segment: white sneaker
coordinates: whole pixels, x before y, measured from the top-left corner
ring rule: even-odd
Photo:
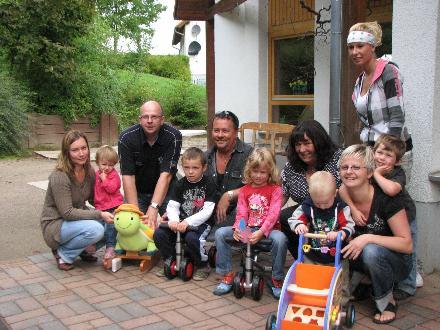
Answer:
[[[423,279],[420,273],[418,272],[417,271],[416,280],[416,287],[418,288],[423,287],[424,283]]]

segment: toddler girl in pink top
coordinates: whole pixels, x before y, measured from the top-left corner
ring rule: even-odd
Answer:
[[[232,291],[232,282],[235,275],[232,271],[231,256],[231,248],[226,242],[226,237],[232,237],[237,241],[249,242],[254,245],[264,237],[272,239],[271,253],[272,257],[272,278],[269,283],[274,297],[278,299],[281,291],[284,275],[284,266],[287,248],[287,238],[280,230],[279,217],[282,204],[282,192],[279,182],[279,174],[273,154],[266,148],[257,148],[252,151],[247,160],[244,171],[244,181],[245,185],[241,188],[238,196],[237,213],[235,223],[232,227],[223,227],[218,229],[215,234],[217,251],[216,260],[216,271],[225,276],[213,293],[217,295],[222,295]],[[246,230],[240,230],[240,223],[244,221],[246,225]]]
[[[96,172],[94,190],[94,204],[95,208],[102,211],[113,212],[119,205],[123,204],[123,197],[120,191],[121,185],[121,180],[119,175],[114,168],[118,161],[118,156],[115,150],[111,146],[105,145],[96,150],[96,163],[99,169]],[[112,259],[115,255],[114,248],[116,244],[116,235],[117,233],[113,224],[106,223],[105,226],[105,235],[104,233],[106,248],[104,259]]]

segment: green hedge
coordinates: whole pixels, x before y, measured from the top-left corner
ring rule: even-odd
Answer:
[[[7,71],[6,66],[2,63],[2,59],[0,57],[0,143],[0,155],[13,155],[20,154],[22,149],[24,140],[27,136],[27,119],[26,112],[32,110],[33,105],[30,100],[30,94],[24,85],[12,77],[11,73]]]
[[[112,53],[109,57],[107,63],[115,69],[131,70],[136,72],[147,73],[162,77],[190,82],[191,80],[191,74],[189,66],[189,57],[182,55],[155,55],[131,53],[118,53],[116,54]]]
[[[204,87],[181,81],[156,76],[149,74],[134,73],[126,70],[121,70],[116,74],[120,84],[127,87],[121,94],[123,98],[121,102],[124,106],[117,110],[117,116],[120,128],[123,129],[138,122],[139,107],[147,100],[156,100],[161,103],[165,114],[166,120],[179,127],[184,128],[206,125],[206,90]]]

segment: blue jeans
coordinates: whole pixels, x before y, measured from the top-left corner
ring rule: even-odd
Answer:
[[[397,283],[397,288],[411,295],[414,295],[416,291],[416,287],[417,265],[417,258],[416,254],[417,246],[417,222],[414,218],[410,223],[410,227],[411,235],[413,243],[412,260],[412,266],[411,271],[407,278]]]
[[[412,265],[412,256],[396,252],[375,244],[367,244],[364,248],[361,255],[358,260],[354,261],[355,265],[360,267],[370,278],[372,282],[373,293],[374,299],[379,310],[382,312],[390,301],[392,294],[394,283],[401,281],[409,275]]]
[[[231,226],[218,228],[215,234],[215,242],[217,250],[216,257],[216,273],[226,274],[232,271],[231,252],[231,246],[225,241],[226,237],[233,237],[233,230]],[[280,230],[272,230],[269,236],[272,241],[271,253],[272,257],[272,275],[275,280],[282,280],[284,277],[284,267],[287,250],[287,238]]]
[[[114,224],[110,224],[103,222],[104,228],[104,232],[105,246],[108,247],[113,247],[113,249],[116,245],[116,240],[117,232],[114,226]],[[106,212],[113,213],[118,208],[116,207],[108,209],[104,211]]]
[[[99,222],[95,220],[78,220],[74,221],[63,221],[61,228],[60,239],[60,243],[58,249],[58,253],[63,260],[68,263],[73,263],[83,250],[88,246],[96,243],[102,239],[104,235],[104,226]]]

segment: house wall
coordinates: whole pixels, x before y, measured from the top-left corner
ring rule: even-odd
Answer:
[[[314,83],[314,119],[321,123],[326,130],[329,131],[330,87],[330,31],[326,37],[315,37],[314,63],[316,72]],[[330,4],[330,0],[315,0],[315,10],[318,10],[324,7],[328,7]],[[322,16],[322,20],[330,19],[330,11]],[[329,24],[327,28],[330,28]]]
[[[206,75],[206,36],[205,21],[191,21],[185,25],[184,48],[185,46],[184,55],[189,56],[189,62],[191,74],[194,77],[204,78]],[[188,55],[188,49],[191,42],[196,41],[202,46],[200,52],[196,55]],[[200,28],[200,33],[196,35],[192,34],[192,30],[195,25],[198,25]]]
[[[399,66],[405,78],[403,87],[405,98],[406,121],[411,131],[414,144],[414,160],[409,187],[409,191],[417,206],[418,232],[418,256],[423,262],[424,270],[430,272],[434,269],[440,269],[440,255],[438,251],[438,237],[440,233],[440,184],[431,182],[428,178],[429,173],[440,170],[440,99],[440,6],[438,0],[428,0],[424,1],[393,1],[393,59]]]
[[[216,67],[215,71],[216,79],[216,111],[229,110],[237,114],[240,122],[255,121],[267,122],[268,118],[267,110],[268,104],[267,77],[268,73],[267,44],[268,40],[267,33],[267,5],[264,1],[254,0],[249,0],[229,12],[215,16],[215,47]]]

